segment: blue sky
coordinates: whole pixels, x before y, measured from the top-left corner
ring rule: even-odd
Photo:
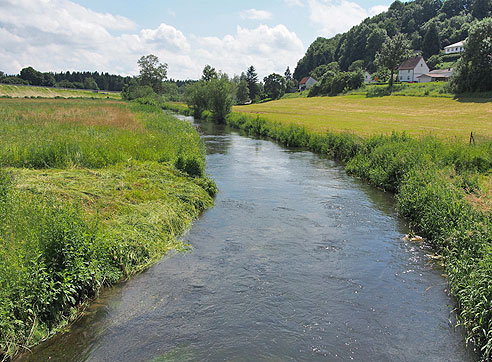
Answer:
[[[140,56],[153,53],[169,65],[169,76],[175,79],[198,78],[204,66],[209,64],[230,74],[239,74],[250,65],[255,65],[261,78],[272,72],[282,73],[288,65],[292,70],[311,42],[319,36],[331,36],[347,30],[368,16],[374,15],[387,9],[391,1],[345,0],[292,0],[250,1],[144,0],[140,1],[108,0],[1,0],[0,5],[0,45],[5,52],[0,53],[0,70],[10,73],[16,73],[23,67],[30,65],[42,71],[93,70],[130,75],[137,74],[136,61]]]

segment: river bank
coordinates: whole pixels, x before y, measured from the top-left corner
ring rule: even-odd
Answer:
[[[414,231],[428,239],[435,249],[436,256],[442,260],[448,278],[450,293],[456,298],[458,307],[457,314],[459,323],[467,332],[467,342],[474,344],[485,358],[490,358],[492,349],[492,253],[490,230],[492,226],[488,206],[488,179],[485,174],[492,168],[491,143],[484,143],[470,146],[450,143],[429,137],[419,139],[396,133],[390,136],[376,136],[365,138],[346,133],[335,134],[331,133],[317,134],[293,123],[287,126],[280,123],[262,119],[260,115],[249,115],[235,112],[227,116],[226,123],[252,135],[271,138],[289,146],[306,148],[321,154],[325,154],[344,163],[349,174],[366,180],[373,185],[395,193],[400,214],[409,219]]]
[[[205,149],[197,131],[190,125],[162,112],[159,108],[119,102],[76,100],[28,100],[2,99],[0,131],[4,137],[0,147],[0,359],[12,358],[21,350],[48,338],[79,316],[82,309],[103,287],[114,284],[145,269],[169,250],[182,250],[188,248],[178,239],[204,209],[211,208],[216,190],[215,183],[204,175]]]

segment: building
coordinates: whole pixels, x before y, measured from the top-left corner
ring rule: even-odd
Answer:
[[[368,71],[365,71],[364,74],[364,83],[368,84],[372,83],[376,82],[375,81],[371,75]]]
[[[460,53],[464,51],[464,42],[462,41],[444,47],[444,53],[447,54],[453,54]]]
[[[317,80],[309,76],[310,77],[304,77],[299,83],[299,91],[302,91],[311,88],[317,81]]]
[[[431,71],[428,73],[423,74],[418,77],[418,82],[421,83],[437,81],[448,81],[450,77],[451,77],[453,73],[453,68],[448,68],[450,69],[439,69]]]
[[[426,63],[423,57],[419,55],[412,58],[406,60],[399,66],[398,71],[398,80],[401,82],[418,82],[418,77],[423,74],[429,73],[429,68]]]

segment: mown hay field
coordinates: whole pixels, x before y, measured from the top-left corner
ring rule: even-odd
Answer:
[[[373,98],[367,98],[362,95],[350,95],[346,96],[284,99],[265,103],[234,107],[232,111],[260,115],[262,118],[288,125],[293,123],[305,127],[310,131],[317,133],[334,132],[349,132],[364,136],[379,134],[390,134],[394,131],[407,133],[414,136],[432,135],[442,138],[453,140],[468,141],[471,131],[478,138],[484,137],[488,139],[492,137],[492,99],[463,99],[459,100],[447,98],[393,96]]]
[[[83,305],[95,295],[102,286],[112,284],[145,268],[171,249],[183,249],[183,242],[178,239],[202,211],[212,206],[215,184],[204,175],[205,147],[199,135],[191,124],[181,121],[157,107],[106,100],[70,99],[7,99],[0,99],[0,359],[14,357],[24,345],[28,347],[46,338],[76,316]]]
[[[100,91],[96,92],[90,90],[70,89],[65,89],[45,87],[18,85],[12,85],[0,84],[0,97],[5,96],[15,98],[29,98],[33,97],[50,98],[60,97],[65,98],[82,98],[121,99],[121,93]]]

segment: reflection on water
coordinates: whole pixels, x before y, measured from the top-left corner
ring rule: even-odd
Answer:
[[[26,360],[75,361],[290,361],[472,361],[477,358],[464,346],[464,335],[453,327],[452,314],[453,302],[446,294],[446,283],[420,246],[402,241],[407,226],[395,214],[391,197],[351,178],[334,162],[308,152],[288,150],[268,141],[245,138],[222,127],[207,123],[199,125],[208,149],[207,171],[216,181],[220,191],[214,208],[206,212],[185,237],[195,248],[187,254],[170,255],[134,279],[104,292],[84,317],[74,324],[69,333],[60,336],[37,348]]]

